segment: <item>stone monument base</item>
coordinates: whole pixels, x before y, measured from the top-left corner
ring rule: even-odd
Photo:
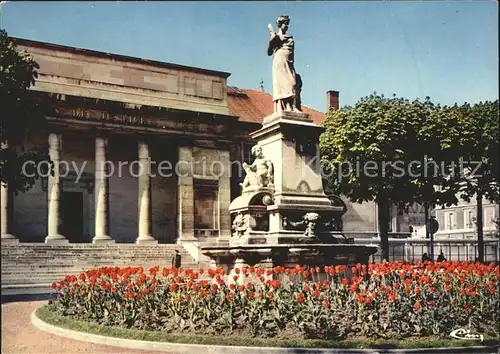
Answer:
[[[342,215],[346,212],[346,207],[339,197],[326,195],[324,191],[320,157],[319,136],[326,129],[315,124],[309,115],[301,112],[279,111],[264,118],[263,127],[250,135],[257,143],[251,150],[255,158],[251,165],[245,164],[246,177],[242,184],[241,194],[231,202],[229,209],[232,219],[233,231],[228,245],[207,246],[200,249],[203,255],[210,258],[212,267],[223,267],[226,273],[233,275],[235,269],[251,266],[270,268],[277,266],[293,268],[298,265],[307,268],[318,268],[323,271],[325,266],[338,265],[347,266],[347,270],[358,263],[367,265],[371,255],[377,252],[378,246],[354,245],[354,240],[345,238],[342,232]],[[242,278],[230,276],[229,280]]]
[[[235,269],[244,267],[255,266],[269,269],[277,266],[281,266],[287,268],[294,268],[298,265],[306,268],[319,267],[321,275],[317,275],[322,278],[327,278],[323,267],[334,265],[344,265],[348,268],[346,275],[349,276],[350,267],[354,266],[359,263],[368,266],[370,256],[378,251],[378,246],[373,246],[349,244],[323,244],[319,243],[303,244],[291,243],[289,244],[247,244],[227,246],[211,246],[202,248],[202,254],[211,258],[211,268],[222,267],[226,274],[232,275],[236,274]]]
[[[277,232],[257,231],[251,231],[239,236],[232,236],[230,243],[231,246],[253,245],[265,245],[296,244],[310,244],[322,242],[329,244],[354,244],[354,239],[348,239],[340,232],[326,232],[313,237],[306,237],[303,232],[295,231],[282,230]]]

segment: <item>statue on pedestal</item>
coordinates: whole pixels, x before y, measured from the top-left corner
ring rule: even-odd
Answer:
[[[253,147],[251,151],[255,158],[254,162],[250,165],[243,163],[243,167],[246,173],[246,177],[241,185],[244,191],[249,187],[254,186],[256,187],[273,188],[274,177],[273,166],[272,161],[266,160],[263,154],[262,149],[260,146],[257,145]]]
[[[273,90],[274,112],[287,111],[301,112],[301,104],[300,93],[302,86],[302,81],[300,75],[295,72],[294,63],[294,54],[295,48],[293,36],[287,34],[287,32],[290,21],[288,16],[282,15],[277,19],[278,33],[275,32],[271,24],[268,25],[270,36],[267,53],[270,56],[274,54],[272,69],[273,85]]]

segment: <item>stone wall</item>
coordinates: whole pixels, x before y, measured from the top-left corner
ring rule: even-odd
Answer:
[[[346,198],[342,196],[342,200],[346,203],[347,207],[347,211],[343,218],[343,222],[344,230],[348,232],[357,232],[364,233],[362,232],[370,233],[370,235],[378,229],[377,222],[377,212],[376,205],[374,202],[356,203],[352,203]]]
[[[198,230],[219,230],[219,214],[218,191],[218,183],[208,183],[204,180],[194,180],[194,187],[194,228]]]
[[[214,204],[217,204],[218,213],[217,229],[212,230],[210,236],[218,236],[222,239],[229,238],[230,234],[231,221],[228,209],[231,199],[231,174],[229,169],[230,155],[228,150],[214,149],[204,148],[196,146],[181,146],[178,148],[179,154],[179,161],[182,161],[178,182],[179,212],[180,210],[179,225],[179,234],[182,241],[194,241],[199,239],[198,236],[205,236],[205,230],[200,228],[200,222],[207,217],[206,213],[213,213]],[[217,194],[217,201],[204,197],[200,200],[202,204],[195,207],[196,200],[195,185],[210,184],[216,188]],[[203,211],[204,203],[209,203],[207,210]],[[198,194],[201,188],[196,188]],[[200,218],[195,221],[195,217]]]
[[[28,51],[40,65],[39,77],[33,89],[39,91],[117,101],[133,104],[157,106],[220,114],[228,114],[227,97],[227,84],[226,79],[229,74],[165,63],[156,62],[67,47],[53,45],[46,43],[23,40],[18,40],[18,49]]]

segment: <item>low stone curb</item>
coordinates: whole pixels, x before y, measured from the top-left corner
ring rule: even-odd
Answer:
[[[61,328],[47,323],[38,318],[35,310],[31,315],[31,321],[34,327],[40,330],[59,336],[74,340],[88,342],[96,344],[132,349],[165,352],[180,354],[198,354],[202,353],[231,354],[296,354],[300,353],[315,354],[332,353],[369,354],[398,353],[404,354],[451,353],[496,353],[499,347],[495,346],[492,347],[484,346],[446,348],[403,349],[341,349],[327,348],[323,349],[315,348],[296,348],[262,347],[224,346],[210,345],[204,345],[146,341],[125,339],[121,338],[104,336]]]

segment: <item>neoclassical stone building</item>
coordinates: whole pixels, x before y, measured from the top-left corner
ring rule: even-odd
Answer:
[[[32,54],[40,66],[38,80],[32,89],[56,107],[54,116],[47,117],[50,129],[39,134],[29,145],[47,144],[51,158],[59,167],[54,176],[43,178],[28,192],[14,197],[5,189],[1,193],[10,197],[2,199],[2,240],[10,238],[21,242],[72,243],[182,243],[187,245],[209,240],[225,241],[230,237],[231,223],[228,206],[240,190],[239,184],[244,178],[241,162],[251,162],[250,149],[253,144],[248,134],[261,128],[262,119],[273,111],[272,96],[262,91],[238,89],[227,85],[229,73],[135,58],[17,38],[18,48]],[[360,205],[350,204],[344,225],[346,230],[373,235],[377,228],[376,209],[372,203]],[[327,94],[327,108],[338,109],[338,92],[330,90]],[[317,125],[326,117],[323,113],[304,107]],[[399,216],[395,215],[396,231],[406,231],[407,226],[400,226]]]

